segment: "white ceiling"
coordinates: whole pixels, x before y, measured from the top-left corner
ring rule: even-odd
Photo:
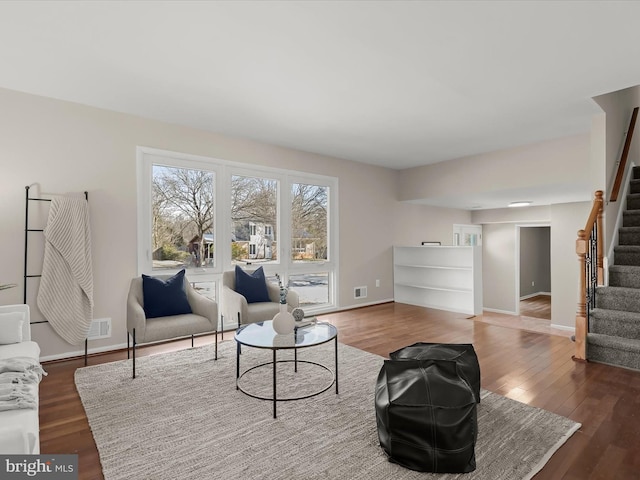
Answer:
[[[640,84],[640,2],[556,1],[539,2],[335,1],[252,1],[26,2],[0,1],[0,87],[57,98],[298,149],[398,169],[452,159],[589,131],[591,116],[599,110],[590,97]]]

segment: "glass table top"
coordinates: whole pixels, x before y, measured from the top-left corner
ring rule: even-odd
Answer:
[[[273,328],[271,320],[267,321],[249,324],[243,326],[238,329],[235,334],[235,340],[240,344],[258,348],[274,349],[301,348],[325,343],[333,339],[337,336],[337,328],[331,324],[324,322],[320,322],[302,327],[296,328],[294,333],[283,335],[277,334]]]

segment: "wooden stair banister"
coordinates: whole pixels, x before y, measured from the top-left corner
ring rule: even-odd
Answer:
[[[586,340],[588,332],[588,323],[589,311],[587,303],[587,295],[595,286],[588,283],[590,279],[587,276],[587,262],[595,261],[596,271],[596,285],[604,285],[603,250],[603,242],[600,237],[603,232],[602,226],[603,204],[603,192],[599,189],[595,194],[593,205],[584,230],[579,230],[576,242],[576,250],[580,267],[579,299],[575,324],[575,352],[573,359],[577,361],[586,361]],[[595,242],[595,260],[588,254],[592,251],[591,242]]]
[[[611,193],[609,201],[613,202],[617,201],[625,170],[627,159],[629,152],[637,118],[639,107],[635,107],[633,110],[623,149]]]

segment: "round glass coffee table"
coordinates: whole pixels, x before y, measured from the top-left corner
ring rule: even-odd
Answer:
[[[251,397],[263,400],[273,401],[273,418],[277,417],[277,401],[283,401],[300,400],[318,395],[326,391],[335,384],[335,391],[338,395],[338,332],[335,326],[325,322],[320,322],[294,329],[294,333],[286,335],[278,335],[273,328],[272,320],[244,325],[237,329],[234,337],[237,344],[236,365],[236,389]],[[332,379],[330,383],[318,390],[304,396],[277,398],[277,364],[294,362],[294,371],[297,371],[298,362],[319,366],[332,374]],[[253,394],[243,389],[239,383],[241,378],[250,371],[270,365],[272,366],[273,387],[271,396],[264,396]],[[334,355],[335,365],[333,373],[326,365],[307,360],[297,360],[297,350],[323,344],[334,340]],[[272,360],[252,367],[241,373],[240,372],[241,345],[253,348],[272,350]],[[277,360],[277,354],[278,350],[294,350],[294,359]]]

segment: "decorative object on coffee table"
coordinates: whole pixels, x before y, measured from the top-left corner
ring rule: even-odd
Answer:
[[[283,286],[280,276],[277,274],[275,275],[278,280],[280,295],[280,311],[273,317],[273,327],[276,333],[284,335],[292,333],[295,327],[295,320],[293,315],[288,310],[287,300],[288,286]]]
[[[305,315],[303,310],[300,308],[296,308],[291,312],[296,322],[299,322],[303,320]]]
[[[273,328],[277,334],[285,335],[290,334],[293,332],[295,325],[295,320],[292,314],[288,310],[287,303],[284,304],[280,304],[280,312],[275,315],[273,319]]]
[[[301,328],[303,328],[307,326],[316,324],[318,322],[317,317],[307,317],[299,321],[295,320],[295,327],[296,329]]]

